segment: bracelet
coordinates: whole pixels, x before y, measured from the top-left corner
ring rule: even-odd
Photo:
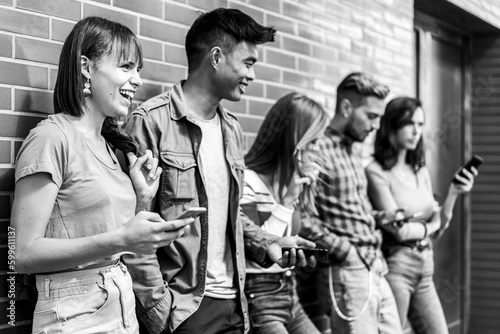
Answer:
[[[428,230],[427,232],[427,227],[425,222],[422,222],[424,229],[424,235],[422,239],[425,239],[427,236]]]

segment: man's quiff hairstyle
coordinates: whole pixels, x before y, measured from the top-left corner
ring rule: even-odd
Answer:
[[[186,36],[185,45],[188,62],[189,71],[196,70],[201,64],[203,59],[213,47],[219,46],[224,53],[230,53],[235,46],[244,41],[258,45],[274,41],[276,30],[272,27],[265,27],[256,22],[253,18],[237,9],[219,8],[214,10],[200,15],[191,26]]]
[[[339,85],[337,89],[337,110],[340,106],[340,102],[347,97],[354,106],[360,105],[359,104],[364,97],[373,96],[381,99],[385,99],[389,93],[390,89],[385,85],[379,83],[369,74],[361,72],[354,72],[345,77]]]

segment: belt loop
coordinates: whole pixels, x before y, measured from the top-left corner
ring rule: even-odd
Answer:
[[[49,278],[45,278],[44,281],[44,291],[45,299],[49,299],[50,297],[50,280]]]

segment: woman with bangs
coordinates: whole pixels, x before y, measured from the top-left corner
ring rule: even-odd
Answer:
[[[374,208],[378,210],[395,210],[403,207],[405,216],[415,216],[412,220],[382,225],[383,237],[382,250],[387,260],[389,272],[386,276],[395,297],[401,322],[404,327],[408,318],[416,334],[448,334],[447,324],[433,280],[434,267],[432,245],[431,239],[436,238],[444,232],[451,220],[454,204],[458,196],[471,190],[477,170],[473,169],[473,173],[463,170],[464,176],[458,174],[454,175],[460,183],[452,182],[442,207],[434,200],[430,175],[425,163],[425,150],[422,136],[425,119],[420,99],[407,97],[400,97],[388,102],[385,113],[380,122],[380,128],[377,132],[375,142],[374,161],[366,169],[369,185],[368,192]]]
[[[154,196],[158,187],[158,178],[161,172],[157,159],[153,159],[150,151],[138,158],[132,153],[127,154],[131,163],[129,177],[121,169],[110,143],[120,146],[122,136],[112,119],[127,116],[134,94],[142,84],[139,74],[142,63],[142,52],[136,36],[126,26],[98,17],[87,17],[76,24],[63,45],[54,93],[54,114],[38,124],[26,138],[17,157],[15,176],[16,183],[11,222],[16,232],[16,270],[20,273],[35,273],[38,294],[33,323],[33,333],[138,333],[138,324],[135,314],[135,303],[131,279],[126,267],[119,260],[124,252],[151,254],[181,235],[188,220],[164,222],[158,214],[142,211]]]
[[[315,212],[312,190],[310,186],[317,180],[320,157],[316,156],[313,147],[313,141],[321,136],[329,123],[328,115],[319,104],[306,96],[296,93],[290,93],[277,101],[266,116],[251,148],[245,157],[246,169],[244,175],[245,182],[241,208],[246,215],[267,232],[279,236],[293,236],[298,234],[301,225],[300,218],[300,209]],[[291,268],[282,268],[275,263],[267,269],[247,259],[247,271],[245,291],[248,300],[251,325],[254,333],[320,333],[305,313],[299,301],[296,289],[295,275]],[[298,255],[292,249],[288,255],[292,257]]]

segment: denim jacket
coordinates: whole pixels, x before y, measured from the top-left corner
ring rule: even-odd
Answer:
[[[198,155],[201,141],[201,129],[195,124],[186,109],[181,84],[177,84],[170,90],[147,101],[136,109],[124,125],[140,146],[141,155],[147,148],[160,160],[159,164],[163,170],[160,181],[160,188],[154,202],[154,211],[158,212],[166,221],[171,220],[185,209],[194,206],[207,207],[208,203],[204,182],[205,182]],[[207,215],[200,215],[191,225],[184,235],[166,247],[157,250],[155,255],[127,255],[123,257],[134,281],[134,291],[136,295],[138,316],[153,334],[160,333],[166,329],[173,331],[199,307],[205,291],[205,281],[207,268],[208,220]],[[268,260],[266,253],[267,247],[277,238],[264,232],[240,212],[239,201],[242,194],[244,165],[242,130],[237,120],[219,104],[217,111],[221,119],[225,153],[225,158],[231,173],[229,200],[228,234],[232,251],[235,271],[234,281],[244,318],[245,333],[249,330],[249,324],[246,300],[244,293],[245,273],[245,250],[248,258],[265,265]]]

